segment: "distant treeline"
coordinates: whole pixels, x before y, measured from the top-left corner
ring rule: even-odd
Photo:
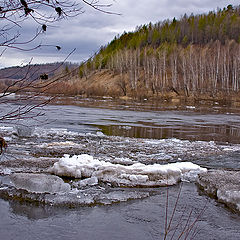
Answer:
[[[240,91],[240,6],[236,7],[229,5],[226,8],[212,11],[207,14],[184,16],[180,19],[168,20],[154,24],[151,23],[138,27],[135,32],[124,33],[120,36],[116,37],[106,46],[101,48],[99,52],[85,63],[80,66],[78,74],[80,78],[87,77],[96,70],[107,69],[120,76],[119,85],[124,96],[130,91],[135,92],[141,89],[152,94],[156,94],[171,90],[178,94],[184,94],[187,96],[200,93],[215,94],[220,92],[226,94]]]
[[[0,80],[3,79],[16,80],[25,79],[30,81],[39,79],[42,74],[46,74],[49,78],[60,72],[65,71],[65,72],[69,71],[73,68],[75,68],[79,65],[68,62],[62,63],[64,62],[54,62],[56,63],[36,64],[30,64],[23,66],[17,66],[4,68],[0,69]]]

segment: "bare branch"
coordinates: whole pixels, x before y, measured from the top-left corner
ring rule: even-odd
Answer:
[[[111,4],[100,4],[98,0],[87,1],[83,0],[79,2],[72,0],[69,1],[65,0],[13,0],[2,0],[0,7],[0,20],[1,24],[0,29],[0,58],[5,54],[7,49],[13,49],[21,51],[32,51],[41,48],[53,47],[61,51],[61,46],[49,44],[45,44],[37,42],[40,35],[48,31],[48,26],[61,20],[77,16],[78,15],[84,13],[83,5],[89,6],[96,10],[104,13],[115,14],[105,9],[111,7]],[[10,80],[14,73],[4,77],[4,79],[0,83],[2,95],[0,93],[0,103],[8,105],[8,111],[0,113],[0,121],[11,121],[19,119],[33,118],[41,116],[43,113],[42,111],[34,112],[35,109],[41,109],[52,100],[52,97],[40,101],[41,94],[43,94],[57,82],[67,77],[67,74],[62,74],[48,80],[48,75],[53,73],[63,65],[69,57],[75,50],[74,48],[62,62],[54,69],[49,72],[44,73],[46,77],[44,81],[40,80],[40,75],[36,77],[37,70],[32,71],[31,60],[29,63],[24,76],[20,79],[14,80]],[[24,34],[24,30],[28,22],[33,22],[36,26],[36,32],[27,38]],[[18,107],[13,108],[9,107],[11,103],[15,103],[20,102],[23,104]],[[33,92],[29,95],[21,93],[29,91]],[[16,98],[9,98],[15,94],[18,94]],[[22,70],[21,69],[17,69],[15,73]],[[22,40],[23,36],[26,40]]]

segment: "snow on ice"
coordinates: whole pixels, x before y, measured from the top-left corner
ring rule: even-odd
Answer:
[[[163,165],[158,164],[148,165],[140,163],[135,163],[131,165],[127,166],[120,164],[114,164],[110,162],[102,161],[95,159],[91,156],[86,154],[81,155],[73,155],[75,156],[66,155],[53,165],[49,170],[50,172],[60,176],[64,176],[77,178],[84,179],[93,177],[97,178],[99,182],[109,183],[114,186],[126,186],[130,187],[139,186],[147,187],[154,186],[160,186],[173,185],[181,180],[195,180],[198,174],[208,170],[190,162],[180,162]]]

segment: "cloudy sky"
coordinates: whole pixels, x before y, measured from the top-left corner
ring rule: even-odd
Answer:
[[[60,23],[49,26],[46,33],[42,34],[36,43],[52,45],[58,45],[62,47],[61,51],[57,51],[54,47],[44,47],[40,49],[28,52],[19,51],[7,49],[0,58],[0,68],[16,65],[27,64],[32,58],[32,63],[46,63],[50,62],[63,61],[70,52],[76,47],[75,51],[68,59],[68,61],[79,62],[85,60],[98,50],[100,46],[105,45],[113,39],[117,34],[121,34],[125,31],[133,31],[136,27],[150,22],[154,23],[166,19],[179,18],[186,13],[189,14],[207,13],[210,11],[225,7],[229,4],[235,6],[240,4],[238,0],[226,1],[228,0],[136,0],[99,0],[103,3],[109,2],[113,4],[108,10],[112,12],[120,13],[121,15],[106,14],[96,11],[85,5],[84,8],[85,12],[74,18],[61,21]],[[33,34],[36,30],[36,25],[32,23],[25,25],[24,34],[26,36]],[[81,0],[76,1],[82,4]]]

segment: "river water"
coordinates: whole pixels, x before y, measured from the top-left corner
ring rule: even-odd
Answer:
[[[39,117],[38,122],[27,119],[11,123],[2,123],[0,127],[0,135],[5,137],[8,143],[8,148],[1,158],[0,169],[2,186],[0,204],[0,233],[1,239],[135,239],[143,240],[150,239],[163,239],[166,219],[169,222],[174,211],[171,227],[178,226],[172,239],[178,239],[185,226],[193,228],[187,240],[193,236],[197,239],[240,239],[240,215],[227,208],[222,204],[200,192],[195,183],[186,181],[170,187],[122,187],[106,184],[101,184],[80,188],[81,196],[74,193],[64,194],[43,194],[29,193],[25,191],[16,192],[9,183],[9,175],[16,173],[49,173],[49,168],[67,154],[71,156],[87,154],[102,161],[120,166],[128,166],[136,163],[147,164],[162,164],[178,162],[191,162],[205,168],[212,169],[240,169],[239,161],[240,157],[240,116],[238,109],[220,106],[216,103],[212,105],[185,106],[163,105],[153,103],[116,102],[111,99],[77,99],[73,98],[65,99],[60,99],[53,105],[45,106],[45,116]],[[70,178],[62,178],[72,186],[78,186],[77,180]],[[6,105],[0,105],[0,111],[6,111]],[[167,239],[171,239],[174,229],[169,234]],[[177,201],[179,190],[181,197]],[[8,108],[17,106],[13,104]]]

